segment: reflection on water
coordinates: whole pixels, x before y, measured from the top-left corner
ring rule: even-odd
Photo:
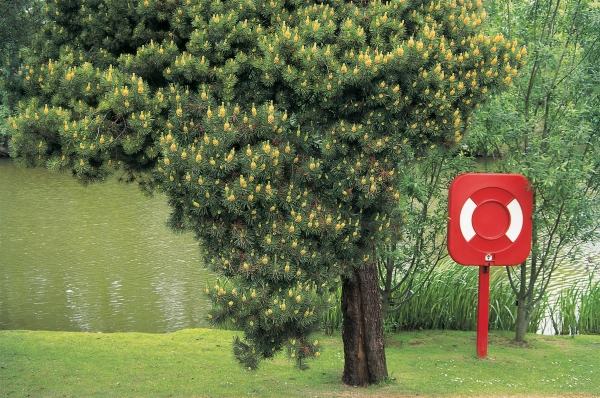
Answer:
[[[561,289],[575,287],[583,289],[588,287],[590,281],[598,281],[600,277],[600,242],[591,242],[582,246],[580,252],[572,261],[564,262],[553,276],[549,288],[551,294],[551,298],[556,296]]]
[[[125,185],[114,180],[86,187],[79,184],[71,177],[41,169],[22,169],[5,160],[0,162],[0,329],[29,329],[107,331],[140,331],[159,332],[206,325],[205,315],[210,304],[202,292],[204,285],[214,277],[201,266],[198,247],[192,236],[175,234],[166,228],[165,223],[169,210],[164,197],[147,198],[133,185]],[[562,288],[585,285],[593,268],[599,266],[600,245],[596,244],[583,249],[584,257],[572,264],[564,264],[555,273],[549,290],[551,302]],[[549,322],[546,333],[552,332]]]
[[[0,329],[26,329],[159,332],[206,325],[205,317],[209,303],[201,291],[213,276],[201,266],[198,245],[190,234],[176,235],[164,225],[169,211],[163,196],[147,198],[133,185],[125,185],[114,180],[85,187],[69,176],[40,169],[18,169],[10,161],[0,161]]]

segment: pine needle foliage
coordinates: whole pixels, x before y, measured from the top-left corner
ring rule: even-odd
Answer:
[[[166,192],[173,210],[170,225],[175,229],[192,230],[205,247],[209,266],[223,278],[207,291],[215,304],[210,316],[216,322],[232,320],[246,335],[235,344],[235,354],[247,367],[256,368],[259,358],[268,358],[285,346],[300,365],[319,353],[317,344],[308,338],[318,325],[332,281],[370,259],[378,242],[390,241],[393,210],[400,196],[398,162],[405,150],[423,153],[431,146],[449,147],[460,141],[472,109],[496,89],[510,84],[526,52],[513,41],[482,33],[481,26],[486,16],[481,1],[462,0],[365,2],[284,0],[171,0],[167,1],[47,0],[45,6],[46,21],[36,40],[37,48],[18,71],[28,100],[21,103],[19,112],[12,120],[14,153],[26,164],[70,171],[82,181],[102,180],[117,168]]]

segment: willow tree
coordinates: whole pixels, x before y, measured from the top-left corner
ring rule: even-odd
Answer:
[[[506,271],[516,298],[515,341],[524,343],[527,331],[536,331],[538,325],[532,324],[531,319],[543,305],[555,274],[566,264],[580,261],[586,246],[597,240],[600,234],[600,134],[598,112],[600,104],[599,76],[600,42],[600,9],[597,2],[582,0],[567,2],[556,0],[536,0],[529,2],[513,2],[497,0],[489,4],[507,11],[497,13],[496,25],[502,27],[506,33],[527,43],[531,54],[528,64],[512,88],[484,106],[473,121],[469,143],[473,149],[483,154],[497,154],[503,159],[492,166],[498,171],[523,173],[530,179],[535,200],[532,234],[532,249],[530,257],[518,267],[507,267]]]
[[[303,367],[307,358],[319,355],[318,343],[308,336],[317,326],[328,288],[341,277],[345,364],[343,382],[359,386],[387,378],[375,246],[391,239],[392,211],[400,195],[397,161],[405,150],[424,151],[431,146],[451,146],[460,140],[471,110],[496,88],[511,83],[523,51],[500,35],[488,36],[479,31],[485,15],[480,1],[388,1],[359,2],[174,0],[168,1],[54,0],[46,3],[46,23],[38,36],[36,52],[21,67],[23,90],[29,97],[11,123],[14,130],[14,154],[26,164],[68,170],[83,181],[101,180],[118,168],[167,194],[172,210],[170,224],[173,228],[193,231],[206,250],[206,262],[221,278],[208,292],[214,303],[210,316],[216,322],[229,320],[245,333],[232,347],[239,361],[251,368],[283,348]]]

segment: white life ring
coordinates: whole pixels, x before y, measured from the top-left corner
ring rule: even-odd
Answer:
[[[513,243],[516,241],[523,228],[523,214],[522,209],[517,199],[515,197],[506,207],[510,216],[510,222],[508,228],[505,232],[505,236]],[[469,197],[463,205],[460,214],[460,229],[464,239],[468,242],[472,240],[477,234],[473,226],[473,215],[478,205]]]

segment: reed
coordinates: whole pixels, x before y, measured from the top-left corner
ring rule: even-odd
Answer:
[[[408,300],[395,308],[390,309],[384,321],[386,332],[405,330],[432,329],[470,330],[476,329],[477,298],[478,284],[478,270],[473,267],[464,267],[448,266],[435,271],[423,287]],[[499,330],[514,330],[516,309],[514,295],[502,271],[498,270],[491,275],[490,288],[490,315],[489,328]],[[342,321],[342,316],[339,305],[334,305],[322,316],[322,328],[327,333],[331,333],[341,327]],[[531,318],[530,330],[536,332],[542,319],[545,308],[536,308]],[[340,303],[341,289],[338,289],[331,302]]]
[[[600,282],[595,282],[591,281],[587,287],[578,287],[576,286],[563,289],[548,308],[549,317],[556,335],[598,334],[600,334]]]
[[[561,290],[554,304],[548,308],[553,327],[556,335],[575,335],[579,333],[579,305],[582,294],[581,289],[575,286]]]
[[[590,283],[589,287],[581,292],[579,299],[579,313],[577,331],[582,334],[600,334],[600,282],[593,283]]]
[[[430,329],[474,330],[476,326],[478,280],[478,272],[477,268],[449,267],[440,270],[433,274],[428,284],[408,301],[389,314],[389,322],[394,325],[394,330]],[[514,296],[507,282],[501,277],[502,273],[493,273],[490,283],[490,329],[510,329],[515,325]]]

